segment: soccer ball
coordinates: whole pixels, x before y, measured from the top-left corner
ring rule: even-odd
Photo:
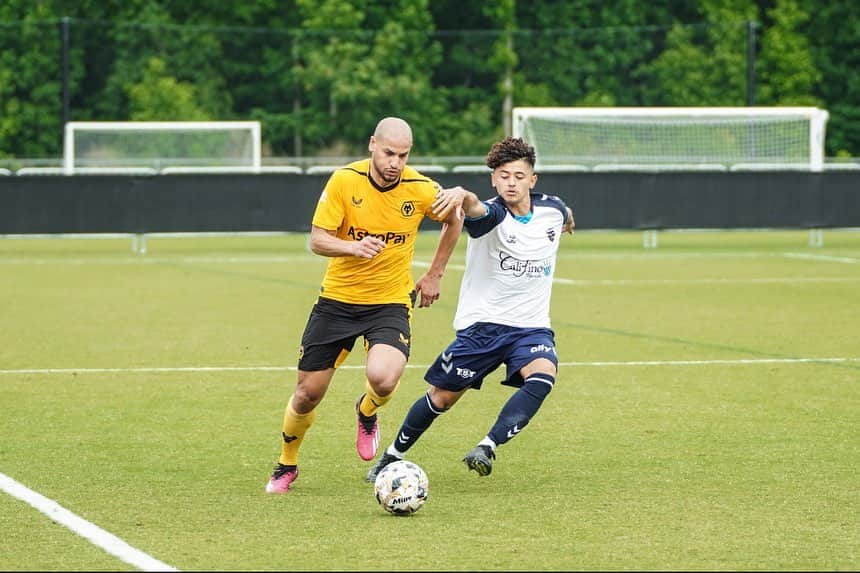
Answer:
[[[422,468],[412,462],[404,460],[398,460],[384,467],[377,476],[374,487],[376,499],[385,511],[397,515],[410,515],[416,512],[425,504],[429,491],[428,477]]]

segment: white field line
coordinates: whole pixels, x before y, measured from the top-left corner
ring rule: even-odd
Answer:
[[[860,362],[860,357],[809,357],[805,358],[763,358],[741,359],[679,360],[627,361],[584,361],[560,362],[558,366],[573,367],[616,367],[639,366],[665,367],[682,366],[741,365],[829,363],[841,363]],[[0,369],[0,375],[41,374],[60,374],[141,373],[206,372],[226,372],[297,371],[297,366],[255,366],[233,367],[202,367],[140,367],[118,368],[46,368]],[[407,364],[406,369],[428,369],[430,364]],[[348,370],[364,369],[365,365],[342,365],[339,369]]]
[[[190,257],[186,256],[178,257],[163,256],[105,257],[63,258],[36,257],[0,258],[0,264],[7,265],[64,265],[73,266],[96,265],[139,265],[172,263],[191,264],[248,264],[271,263],[312,262],[327,262],[326,258],[307,254],[305,255],[279,255],[261,256],[257,255],[241,256],[198,256]]]
[[[834,262],[852,264],[860,263],[860,258],[852,257],[841,257],[826,255],[822,255],[803,253],[784,253],[783,256],[787,258],[793,258],[818,261],[823,262]]]
[[[5,474],[0,473],[0,490],[28,504],[46,515],[53,521],[68,528],[75,533],[83,537],[106,552],[143,571],[177,571],[179,570],[166,564],[131,546],[124,541],[64,508],[54,501],[28,488]]]
[[[86,258],[75,259],[29,258],[0,259],[0,265],[62,265],[73,266],[96,265],[150,265],[170,263],[175,264],[256,264],[263,263],[326,262],[325,258],[312,255],[294,255],[292,256],[234,256],[230,257],[216,256],[184,257]],[[856,277],[785,277],[731,278],[669,279],[571,279],[556,276],[553,283],[578,286],[644,285],[723,284],[760,284],[841,283],[860,282],[860,276]],[[786,254],[781,256],[792,258],[806,258],[830,262],[851,263],[860,262],[860,259],[841,257],[828,257]],[[446,267],[451,270],[464,271],[466,266],[459,264],[450,264]],[[413,261],[413,266],[423,268],[429,267],[429,261]]]
[[[286,255],[201,255],[197,256],[163,255],[125,255],[93,257],[0,257],[0,265],[129,265],[175,263],[253,264],[259,263],[308,262],[327,262],[327,258],[309,253]],[[558,254],[559,259],[631,260],[638,259],[706,259],[710,258],[739,259],[751,259],[781,257],[815,260],[827,262],[859,263],[860,259],[849,257],[840,257],[801,253],[746,252],[697,252],[675,253],[644,252],[640,253],[597,253],[567,252]],[[419,267],[429,267],[429,261],[416,261],[412,265]],[[449,266],[463,270],[463,265]]]
[[[575,259],[614,260],[623,260],[644,259],[648,260],[661,259],[669,260],[690,259],[751,259],[781,257],[782,253],[772,252],[748,251],[744,252],[722,251],[712,251],[662,252],[644,249],[640,252],[622,252],[618,253],[600,252],[567,251],[559,252],[557,258],[566,260]]]
[[[677,279],[576,279],[554,278],[554,282],[558,284],[566,284],[579,286],[608,285],[666,285],[699,284],[703,285],[714,284],[769,284],[780,283],[784,284],[807,283],[831,283],[860,282],[860,276],[855,277],[767,277],[745,278],[723,278]]]
[[[581,286],[632,285],[707,284],[760,284],[783,283],[787,284],[798,283],[825,283],[860,282],[860,276],[856,277],[782,277],[732,278],[672,279],[570,279],[558,277],[553,278],[554,283]],[[464,265],[450,264],[446,268],[461,271],[465,270]],[[429,267],[429,263],[416,261],[412,265],[422,267]]]
[[[84,257],[0,257],[0,265],[31,265],[35,266],[50,265],[82,266],[91,265],[146,265],[172,263],[177,264],[247,264],[270,263],[311,262],[327,263],[327,258],[308,253],[293,255],[234,255],[230,256],[218,255],[182,256],[158,255],[120,255],[113,257],[102,256]],[[614,254],[596,255],[559,255],[559,258],[633,259],[641,258],[646,255],[620,255]],[[661,258],[699,258],[691,253],[676,255],[657,256]],[[728,254],[723,257],[740,258],[759,258],[754,254]],[[414,260],[413,267],[429,267],[429,261]],[[464,265],[448,265],[448,268],[463,270]],[[703,254],[700,256],[710,256],[710,254]],[[652,254],[649,259],[656,258]],[[759,256],[774,256],[765,254]]]
[[[179,571],[130,546],[125,542],[91,523],[73,514],[56,503],[27,488],[4,474],[0,473],[0,489],[24,501],[48,516],[52,520],[65,526],[116,557],[144,571]],[[676,366],[739,365],[829,363],[860,362],[860,357],[825,357],[815,358],[731,359],[709,360],[629,361],[561,362],[558,366],[573,367]],[[249,366],[245,367],[171,367],[149,368],[11,369],[0,370],[0,374],[57,374],[80,373],[114,373],[118,372],[139,373],[250,371],[295,371],[297,367],[271,366]],[[339,368],[351,370],[363,369],[364,365],[344,365]],[[408,364],[407,369],[426,369],[430,365]]]

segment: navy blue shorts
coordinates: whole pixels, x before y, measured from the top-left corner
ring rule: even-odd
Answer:
[[[506,364],[506,376],[502,384],[518,387],[524,383],[519,370],[537,358],[547,358],[557,367],[558,363],[553,331],[548,328],[521,328],[488,323],[477,323],[458,332],[455,339],[436,359],[425,374],[425,380],[433,386],[452,391],[460,391],[467,388],[480,389],[485,377],[501,365]]]

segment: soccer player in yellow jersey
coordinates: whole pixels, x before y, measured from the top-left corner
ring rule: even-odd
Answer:
[[[320,197],[312,221],[309,246],[314,253],[330,258],[319,297],[312,310],[302,336],[296,388],[286,406],[282,430],[281,454],[265,490],[269,493],[287,493],[298,474],[298,450],[334,375],[361,335],[366,350],[365,389],[355,405],[358,423],[356,447],[361,458],[367,462],[375,457],[379,441],[377,410],[392,398],[410,355],[412,309],[419,296],[419,307],[428,307],[440,297],[440,280],[462,229],[461,205],[467,192],[460,187],[445,189],[406,165],[413,145],[411,127],[401,118],[389,117],[380,120],[369,142],[370,157],[334,171]],[[418,228],[425,215],[443,223],[439,243],[427,272],[416,281],[412,280],[411,267]]]

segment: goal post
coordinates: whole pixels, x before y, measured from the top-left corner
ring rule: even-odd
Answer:
[[[66,122],[64,132],[64,174],[73,174],[81,170],[137,168],[146,167],[158,169],[171,166],[196,167],[241,167],[259,170],[261,163],[261,129],[259,121],[181,121],[171,122],[149,121],[119,121],[89,122]]]
[[[824,163],[824,140],[828,111],[813,107],[518,107],[513,109],[513,136],[526,139],[536,149],[538,168],[565,165],[608,166],[624,164],[631,165],[720,166],[728,169],[735,164],[802,165],[812,171],[821,171]]]

